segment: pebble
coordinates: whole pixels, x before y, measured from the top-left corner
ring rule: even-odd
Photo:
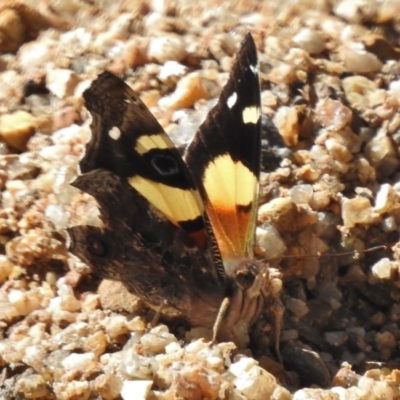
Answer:
[[[284,303],[285,304],[285,308],[291,312],[295,317],[296,318],[300,319],[301,318],[309,312],[307,311],[309,311],[305,302],[299,299],[287,296]]]
[[[62,33],[59,37],[59,44],[68,51],[72,53],[71,55],[77,57],[83,53],[90,50],[90,47],[93,41],[93,36],[91,32],[82,27]]]
[[[74,380],[70,382],[58,382],[54,383],[53,388],[55,394],[59,400],[67,400],[76,399],[85,400],[89,400],[91,392],[90,386],[88,381],[78,381]]]
[[[330,374],[324,362],[318,353],[309,350],[287,345],[282,350],[282,356],[284,364],[287,369],[294,370],[299,376],[302,385],[317,385],[321,387],[327,387],[330,383],[331,379]]]
[[[334,13],[338,16],[342,18],[351,22],[356,23],[361,22],[362,16],[361,8],[363,3],[359,1],[343,0],[338,2],[334,8]]]
[[[341,400],[345,397],[341,397],[332,390],[327,390],[307,388],[308,389],[302,389],[296,392],[293,397],[293,400],[311,400],[315,399],[322,400]]]
[[[121,393],[123,383],[119,377],[108,374],[102,374],[98,375],[94,381],[94,388],[95,392],[99,394],[102,398],[111,400],[117,398]]]
[[[342,203],[342,215],[344,226],[348,228],[352,228],[357,224],[367,224],[376,223],[379,216],[374,211],[369,200],[364,197],[357,197],[352,199],[348,199],[343,196]]]
[[[62,365],[66,371],[79,370],[87,372],[94,367],[95,363],[95,357],[93,353],[86,353],[80,354],[76,353],[72,353],[62,361]]]
[[[175,61],[179,62],[183,61],[187,54],[186,52],[185,45],[183,41],[180,37],[171,35],[166,35],[164,36],[151,39],[148,48],[147,52],[147,56],[149,59],[159,63],[159,64],[163,64],[168,61]]]
[[[37,42],[29,42],[22,46],[18,52],[18,57],[22,70],[29,71],[35,68],[39,68],[49,64],[52,59],[52,55],[55,44],[50,42],[49,43]]]
[[[314,55],[322,53],[325,49],[325,44],[322,38],[320,33],[311,29],[307,28],[302,28],[293,38],[294,43],[298,44],[302,48],[308,52],[309,54]]]
[[[36,131],[36,118],[31,114],[21,110],[13,113],[0,116],[0,139],[10,147],[20,151],[25,151],[26,149],[27,143],[30,138]]]
[[[333,346],[338,347],[339,347],[347,343],[348,339],[348,337],[347,333],[342,331],[337,331],[339,332],[326,332],[325,331],[324,336],[327,342],[328,343]]]
[[[148,380],[138,380],[136,381],[124,381],[122,384],[122,388],[120,394],[123,400],[147,400],[152,386],[154,381]]]
[[[276,378],[265,370],[260,367],[251,359],[244,357],[234,363],[229,367],[229,371],[235,376],[233,382],[237,390],[247,398],[250,398],[256,400],[260,400],[270,398],[277,385]]]
[[[396,193],[393,187],[389,184],[382,184],[376,194],[375,201],[375,208],[374,206],[375,211],[379,213],[379,214],[383,214],[391,211],[392,207],[396,205],[395,204],[397,197]]]
[[[143,306],[142,302],[135,296],[129,292],[124,285],[120,282],[107,280],[103,280],[100,284],[98,289],[98,293],[100,297],[100,303],[103,309],[112,310],[110,311],[120,312],[137,313]]]
[[[299,204],[309,204],[312,198],[313,194],[313,189],[312,185],[304,184],[299,184],[301,185],[296,185],[291,188],[290,191],[290,196],[294,203]]]
[[[77,118],[77,113],[74,107],[70,107],[68,106],[58,110],[54,113],[54,117],[51,121],[51,131],[56,131],[60,129],[69,127],[74,124]],[[43,127],[39,126],[39,130],[43,132]]]
[[[272,224],[279,232],[294,232],[303,229],[307,226],[315,222],[315,216],[307,212],[297,205],[289,198],[276,198],[264,204],[259,208],[258,219],[259,222],[263,223],[267,222]]]
[[[167,61],[160,69],[159,73],[158,74],[158,79],[169,86],[172,83],[176,84],[180,77],[184,76],[187,72],[187,67],[180,63],[175,61]]]
[[[17,393],[18,393],[26,398],[30,399],[43,398],[49,398],[51,395],[50,389],[48,385],[42,375],[36,374],[32,374],[28,376],[23,376],[19,378],[16,384],[16,389]]]
[[[376,344],[379,351],[380,351],[380,355],[383,360],[390,360],[397,345],[397,340],[395,336],[390,332],[389,331],[385,331],[383,332],[377,332],[375,340],[376,340]]]
[[[331,99],[323,99],[317,104],[316,111],[317,114],[322,126],[334,131],[338,131],[344,128],[349,125],[352,119],[352,111],[342,103],[339,101]]]
[[[120,336],[125,334],[129,332],[127,326],[127,319],[125,316],[121,315],[117,315],[112,317],[107,321],[106,328],[106,332],[108,336],[109,336],[111,340],[117,339]]]
[[[161,329],[158,327],[153,328],[152,331],[146,334],[141,338],[141,342],[148,350],[154,354],[158,354],[164,352],[166,347],[170,344],[176,342],[175,336],[170,333],[165,331],[165,328],[161,326]]]
[[[329,153],[334,159],[344,163],[347,163],[352,160],[353,156],[352,155],[349,151],[346,146],[345,146],[334,139],[328,139],[325,141],[325,145]]]
[[[277,84],[283,84],[288,85],[293,84],[296,80],[297,82],[297,77],[293,66],[285,63],[282,63],[282,64],[274,68],[268,73],[267,77],[270,82]]]
[[[60,99],[63,99],[74,94],[74,91],[80,79],[78,75],[72,71],[68,69],[54,69],[47,72],[47,76],[46,85],[50,92],[56,96]]]
[[[9,52],[16,52],[25,41],[31,40],[36,38],[41,30],[54,26],[54,21],[48,18],[37,10],[36,8],[22,2],[14,1],[4,1],[0,7],[0,35],[1,39],[0,43],[0,51],[4,53]]]
[[[40,299],[32,293],[27,292],[16,289],[12,289],[8,294],[8,299],[11,304],[15,307],[20,315],[27,315],[36,309],[38,309],[40,304]]]
[[[369,104],[369,99],[377,90],[377,83],[365,77],[358,75],[344,78],[342,82],[343,88],[345,92],[346,98],[349,103],[351,107],[360,110],[364,110],[368,108]]]
[[[122,55],[124,62],[128,67],[133,68],[139,67],[146,64],[148,60],[148,54],[147,56],[148,48],[148,42],[138,37],[134,37],[129,40],[125,45]]]
[[[269,224],[263,224],[263,227],[256,227],[256,234],[255,251],[257,255],[262,256],[268,259],[273,259],[281,257],[286,249],[286,247],[282,239],[279,234],[278,230],[273,226]]]
[[[356,74],[369,74],[375,72],[380,71],[382,67],[381,61],[373,54],[361,49],[350,49],[344,52],[344,66],[348,72]]]
[[[288,107],[284,106],[279,108],[274,117],[273,121],[277,128],[284,141],[287,146],[295,146],[298,142],[298,138],[300,130],[297,111],[295,107]]]
[[[385,177],[389,175],[395,171],[399,167],[400,163],[396,155],[396,149],[392,140],[381,130],[377,135],[372,138],[366,145],[365,150],[365,154],[367,158],[371,165],[375,167],[380,175]]]
[[[71,286],[68,285],[63,283],[61,278],[57,283],[58,289],[58,294],[60,297],[60,301],[59,305],[63,310],[73,312],[80,310],[81,306],[81,302],[80,301],[76,299],[74,292]]]
[[[391,279],[395,271],[395,264],[394,266],[390,259],[386,258],[382,258],[372,266],[371,271],[374,277],[375,277],[379,279],[387,280]]]
[[[159,104],[173,109],[188,108],[192,107],[199,99],[210,99],[219,89],[219,88],[216,82],[205,77],[199,72],[194,72],[185,76],[179,81],[175,90],[171,95],[160,100]]]
[[[99,356],[104,353],[106,349],[109,342],[107,335],[103,332],[102,331],[98,331],[87,337],[84,344],[84,349],[87,353],[92,354],[96,357]]]

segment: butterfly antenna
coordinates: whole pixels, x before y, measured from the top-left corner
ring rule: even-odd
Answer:
[[[265,258],[260,261],[265,262],[277,261],[283,259],[291,259],[308,258],[312,258],[319,257],[317,258],[332,257],[339,257],[352,255],[356,258],[359,258],[360,254],[364,254],[387,249],[387,246],[383,245],[372,247],[361,251],[357,250],[347,251],[349,252],[333,253],[326,253],[322,254],[318,253],[313,255],[286,255],[281,257],[269,258]]]

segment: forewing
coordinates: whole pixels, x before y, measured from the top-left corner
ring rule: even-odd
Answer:
[[[212,245],[213,241],[205,230],[204,209],[202,201],[193,179],[181,156],[171,140],[135,92],[118,77],[107,71],[101,74],[84,93],[85,104],[92,116],[92,137],[87,146],[86,153],[80,164],[82,173],[100,169],[111,171],[135,189],[165,216],[169,221],[185,230],[202,250],[211,252],[209,267],[220,281],[224,281],[224,271],[221,263],[218,249]]]
[[[106,169],[124,179],[167,217],[174,224],[183,226],[190,232],[203,229],[203,206],[194,182],[174,144],[157,121],[134,91],[119,78],[107,71],[101,74],[84,93],[85,104],[92,116],[92,137],[87,146],[86,153],[80,164],[82,173],[97,169]]]
[[[258,183],[260,168],[260,91],[258,72],[257,51],[252,37],[249,33],[244,40],[233,64],[229,79],[221,94],[218,102],[208,115],[196,134],[186,153],[185,159],[202,194],[208,215],[219,246],[224,263],[243,257],[252,258],[258,194]]]

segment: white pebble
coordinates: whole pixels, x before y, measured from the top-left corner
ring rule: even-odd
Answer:
[[[392,271],[394,270],[394,266],[393,266],[391,261],[387,258],[383,258],[373,265],[371,270],[374,277],[386,280],[391,279],[392,275]]]
[[[325,44],[321,37],[321,35],[317,32],[308,28],[303,28],[293,37],[293,41],[310,54],[319,54],[325,50]]]
[[[65,370],[69,371],[77,369],[83,371],[84,371],[90,367],[93,363],[95,359],[94,353],[89,352],[91,353],[82,353],[84,354],[73,353],[63,359],[61,363]]]
[[[59,98],[63,99],[69,96],[73,95],[75,88],[79,82],[79,78],[77,74],[71,70],[65,69],[55,69],[47,71],[47,77],[46,84],[49,91]]]
[[[154,381],[148,380],[140,380],[138,381],[124,381],[121,392],[121,397],[125,400],[145,400],[147,399]]]
[[[381,214],[385,213],[390,211],[395,204],[396,198],[396,193],[391,185],[386,183],[387,184],[382,184],[379,190],[376,195],[375,200],[375,208],[374,206],[375,211]]]
[[[301,185],[296,185],[292,187],[290,191],[290,195],[294,203],[301,204],[307,204],[311,201],[313,193],[313,189],[312,185],[304,184],[299,184]]]
[[[233,380],[235,386],[246,398],[254,400],[264,400],[270,398],[273,392],[277,386],[276,378],[271,374],[259,366],[254,364],[250,369],[246,369],[249,363],[245,362],[246,368],[242,373]]]
[[[157,63],[163,64],[168,61],[174,60],[179,62],[183,60],[186,56],[186,52],[184,43],[179,37],[170,35],[168,36],[153,38],[150,42],[148,49],[148,59],[154,59]]]
[[[249,371],[252,367],[257,365],[257,361],[252,358],[248,357],[242,357],[236,362],[232,364],[229,368],[229,372],[231,372],[234,376],[239,377],[243,374]]]
[[[128,333],[127,323],[127,319],[125,316],[119,315],[115,315],[117,316],[112,316],[109,320],[106,325],[106,332],[110,337],[111,338],[116,338],[121,335]]]
[[[270,259],[279,257],[283,254],[286,249],[286,247],[278,231],[275,227],[270,224],[263,224],[263,227],[256,227],[256,246],[255,250],[257,254]]]

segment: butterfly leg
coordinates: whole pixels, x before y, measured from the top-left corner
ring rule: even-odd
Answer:
[[[217,342],[217,338],[219,331],[219,329],[225,316],[230,304],[229,298],[225,297],[220,307],[218,312],[217,317],[214,323],[213,328],[212,344],[216,344]]]
[[[278,298],[277,298],[274,303],[273,308],[274,327],[275,333],[274,332],[275,339],[275,350],[280,364],[283,366],[283,363],[280,351],[280,335],[282,328],[283,323],[284,307],[280,299]]]
[[[169,304],[167,300],[164,300],[158,308],[155,315],[150,323],[150,328],[154,328],[157,324],[159,321],[161,314],[162,316],[163,311]]]

